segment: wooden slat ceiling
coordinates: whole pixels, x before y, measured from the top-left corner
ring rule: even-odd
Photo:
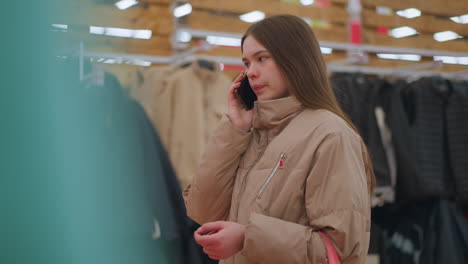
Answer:
[[[450,20],[449,16],[468,14],[468,1],[450,0],[446,1],[434,0],[409,0],[405,1],[361,0],[363,4],[362,16],[363,30],[362,39],[364,44],[423,49],[454,51],[468,53],[468,24],[458,24]],[[76,28],[81,28],[81,31],[72,33],[76,39],[86,39],[88,45],[96,51],[133,53],[166,56],[174,54],[171,42],[171,36],[174,32],[173,19],[171,10],[172,0],[144,0],[138,5],[125,10],[119,10],[112,5],[94,4],[91,0],[75,1],[69,8],[74,11],[59,19],[56,23],[69,24]],[[237,17],[241,14],[255,10],[259,10],[265,12],[267,16],[286,13],[309,18],[315,21],[323,21],[326,26],[313,28],[318,40],[347,43],[348,39],[347,27],[348,15],[346,10],[347,0],[330,0],[330,7],[308,6],[283,2],[279,0],[238,0],[234,1],[224,0],[190,0],[193,9],[192,13],[180,21],[188,28],[209,31],[220,31],[234,33],[243,33],[250,24],[242,21]],[[88,36],[87,27],[91,25],[95,26],[114,27],[133,29],[149,29],[153,31],[153,36],[150,40],[128,39],[100,36]],[[409,19],[394,15],[378,15],[375,10],[376,6],[385,6],[391,8],[395,11],[412,7],[420,9],[423,15],[417,18]],[[376,27],[385,27],[390,29],[403,26],[409,26],[419,31],[418,35],[399,39],[377,33]],[[369,66],[396,67],[414,64],[414,62],[383,60],[370,54]],[[199,53],[219,56],[240,57],[240,50],[233,48],[216,47],[208,51]],[[456,32],[466,38],[442,42],[438,42],[433,39],[433,33],[448,30]],[[346,53],[341,51],[334,51],[332,55],[324,56],[328,62],[346,59]],[[444,65],[441,69],[449,71],[465,70],[468,66]],[[198,45],[195,38],[189,45]],[[423,62],[432,58],[423,58]]]
[[[383,26],[387,24],[371,23],[365,24],[363,35],[363,42],[367,44],[426,49],[443,50],[468,52],[468,42],[465,40],[456,40],[444,42],[438,42],[433,39],[432,35],[436,30],[429,33],[421,32],[420,35],[397,39],[390,36],[377,34],[375,30],[376,26]],[[246,30],[249,24],[242,21],[235,16],[205,11],[194,10],[190,16],[190,20],[189,27],[194,29],[214,31],[223,31],[241,33]],[[347,42],[348,36],[346,25],[331,24],[325,28],[313,28],[316,34],[318,39],[326,41]],[[366,23],[367,19],[363,19],[363,22]],[[447,27],[445,30],[452,29]],[[410,23],[405,25],[411,26]],[[459,25],[453,22],[451,23]],[[398,27],[404,24],[396,26]],[[228,29],[233,28],[233,30]]]
[[[348,15],[346,9],[333,7],[329,8],[323,8],[312,6],[305,6],[277,1],[269,0],[257,0],[255,1],[247,0],[225,1],[215,0],[192,0],[191,3],[194,9],[212,10],[216,12],[231,12],[238,15],[255,10],[259,10],[264,12],[269,15],[282,14],[286,13],[293,14],[304,17],[312,17],[316,19],[321,19],[335,23],[339,23],[346,24]]]
[[[401,10],[409,8],[417,8],[424,13],[433,15],[448,16],[456,16],[468,13],[468,3],[463,0],[451,0],[447,1],[437,0],[361,0],[362,5],[367,8],[374,8],[377,6],[384,6],[389,7],[395,10]],[[346,5],[348,2],[348,0],[330,0],[333,4],[337,4]]]
[[[396,10],[401,10],[409,8],[418,8],[421,12],[433,15],[446,16],[457,16],[462,15],[468,13],[468,2],[464,0],[450,0],[446,1],[440,0],[362,0],[362,2],[365,7],[386,6],[390,7]],[[342,0],[339,2],[347,2],[347,0]]]

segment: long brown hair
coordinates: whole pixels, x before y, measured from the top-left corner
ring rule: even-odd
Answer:
[[[296,16],[290,15],[277,15],[262,20],[250,26],[242,38],[241,45],[241,50],[247,36],[252,36],[268,50],[283,73],[288,78],[290,93],[296,97],[305,107],[313,109],[325,109],[341,117],[355,132],[359,134],[356,128],[340,107],[333,91],[330,86],[325,63],[320,48],[319,44],[310,26],[302,19]],[[371,194],[375,184],[375,178],[372,167],[372,162],[366,148],[364,151],[364,160],[368,177],[368,189]]]

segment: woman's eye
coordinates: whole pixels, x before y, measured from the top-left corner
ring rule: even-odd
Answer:
[[[259,57],[259,61],[263,61],[267,59],[267,57]]]

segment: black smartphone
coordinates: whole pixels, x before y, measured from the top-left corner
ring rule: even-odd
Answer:
[[[254,107],[254,103],[257,99],[257,97],[250,85],[249,82],[247,75],[242,79],[240,87],[235,90],[235,92],[238,98],[244,105],[248,110],[252,109]]]

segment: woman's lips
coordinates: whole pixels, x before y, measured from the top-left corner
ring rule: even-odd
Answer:
[[[257,92],[261,90],[266,86],[264,85],[253,85],[252,88],[255,92]]]

